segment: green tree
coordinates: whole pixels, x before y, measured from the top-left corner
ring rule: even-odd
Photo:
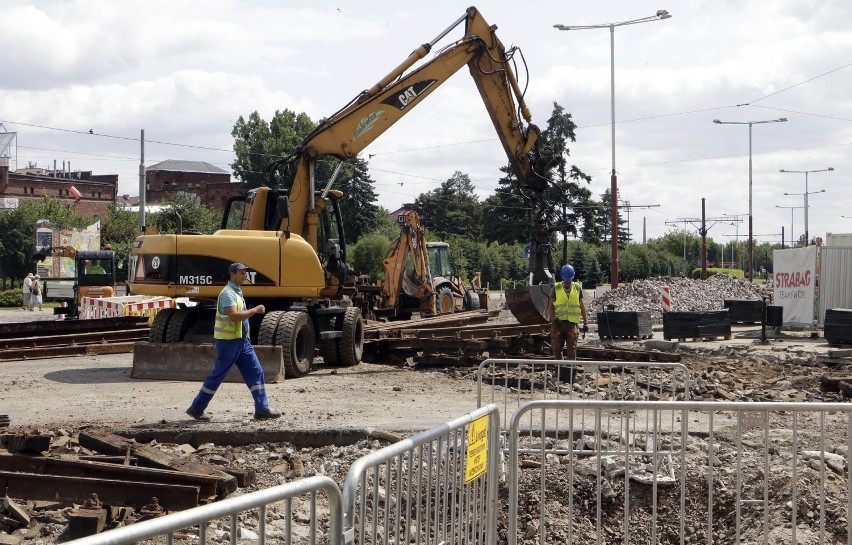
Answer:
[[[274,161],[284,157],[293,152],[299,144],[316,126],[307,114],[286,110],[276,111],[269,123],[262,119],[257,111],[252,112],[247,119],[240,116],[232,130],[236,159],[231,165],[235,176],[244,183],[246,189],[252,189],[267,184],[267,166]]]
[[[595,208],[596,214],[596,224],[599,231],[602,235],[604,242],[609,244],[611,240],[611,210],[610,189],[606,189],[602,195],[599,202],[599,206]],[[618,246],[622,247],[630,242],[631,236],[627,227],[627,222],[619,209],[617,212],[618,234]]]
[[[361,274],[368,274],[374,279],[384,279],[384,260],[388,255],[392,241],[381,234],[381,233],[375,232],[362,237],[353,249],[352,253],[351,262],[354,269]]]
[[[347,243],[354,243],[363,236],[379,227],[385,216],[390,219],[388,212],[376,205],[377,195],[373,187],[374,182],[369,175],[367,163],[359,158],[355,158],[347,166],[352,170],[348,173],[339,175],[337,179],[346,178],[341,182],[332,186],[343,191],[344,195],[340,202],[340,206],[345,235]]]
[[[185,193],[178,193],[162,203],[164,207],[162,211],[150,214],[150,219],[146,222],[161,232],[177,232],[179,224],[184,231],[192,230],[207,234],[211,234],[220,228],[221,222],[221,212],[200,204],[200,200],[196,195]]]
[[[442,238],[447,238],[451,235],[465,236],[475,240],[482,240],[482,207],[474,191],[474,187],[468,175],[457,170],[449,179],[442,183],[440,187],[430,192],[421,194],[414,203],[414,209],[420,215],[422,224],[432,230]]]
[[[0,240],[0,276],[18,279],[25,277],[27,273],[36,270],[32,260],[35,250],[35,236],[38,220],[49,220],[51,224],[66,227],[83,227],[91,224],[95,221],[77,212],[73,204],[51,197],[45,197],[39,200],[25,203],[15,209],[0,209],[0,233],[4,233]]]

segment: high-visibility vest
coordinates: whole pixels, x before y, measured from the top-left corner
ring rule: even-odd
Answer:
[[[572,282],[570,292],[566,293],[563,283],[561,282],[555,285],[555,301],[554,305],[555,319],[562,321],[569,321],[575,323],[580,323],[582,316],[580,305],[580,295],[582,288],[580,282]]]
[[[214,325],[214,339],[221,340],[231,340],[243,338],[243,321],[234,322],[230,320],[227,314],[220,311],[220,306],[222,294],[228,289],[236,295],[236,310],[240,313],[243,309],[244,302],[241,295],[228,285],[219,294],[217,301],[216,315]]]

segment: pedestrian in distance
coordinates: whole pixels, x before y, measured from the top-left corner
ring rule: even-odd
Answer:
[[[196,420],[208,421],[211,417],[204,412],[221,384],[233,366],[237,366],[254,400],[254,419],[263,420],[279,418],[281,414],[270,409],[265,388],[264,372],[249,338],[249,317],[266,312],[263,304],[247,309],[240,286],[245,280],[250,269],[242,263],[233,263],[228,267],[229,281],[218,297],[214,327],[214,340],[217,352],[217,358],[213,369],[203,384],[186,413]]]
[[[43,311],[42,304],[42,292],[40,279],[40,275],[36,274],[33,278],[33,281],[31,289],[31,303],[33,307],[37,306],[39,311]]]
[[[23,304],[23,310],[32,310],[32,295],[33,275],[32,273],[28,273],[23,282],[22,288]]]
[[[579,334],[579,323],[582,318],[583,323],[582,330],[585,334],[588,330],[588,321],[586,308],[583,300],[582,287],[581,283],[573,281],[575,274],[574,268],[566,263],[561,270],[562,281],[555,285],[551,303],[552,318],[551,339],[552,356],[556,359],[562,359],[563,348],[567,353],[565,359],[570,360],[576,360],[576,347]]]

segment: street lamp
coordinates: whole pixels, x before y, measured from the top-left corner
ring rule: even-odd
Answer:
[[[610,206],[611,240],[611,262],[610,279],[611,289],[618,288],[618,260],[617,185],[615,150],[615,119],[614,80],[614,33],[615,27],[656,21],[672,17],[666,10],[658,10],[655,15],[629,21],[592,25],[567,25],[559,24],[553,25],[556,29],[565,31],[606,28],[610,29],[611,43],[611,126],[612,158]]]
[[[791,221],[790,240],[791,244],[790,245],[791,249],[795,245],[794,230],[793,232],[794,223],[793,210],[799,208],[805,208],[802,206],[785,206],[775,205],[776,208],[787,209],[788,207],[791,211]],[[783,246],[783,241],[782,244]]]
[[[748,278],[750,282],[753,280],[753,219],[752,196],[752,126],[755,124],[786,122],[788,118],[778,118],[780,119],[757,121],[740,122],[728,121],[722,121],[718,119],[713,120],[714,123],[721,124],[748,125],[749,129],[749,215],[748,229],[749,233],[748,238]]]
[[[810,241],[808,227],[808,194],[821,193],[826,191],[824,189],[819,191],[811,192],[808,191],[808,174],[810,173],[834,171],[834,167],[829,167],[825,169],[811,170],[788,170],[782,169],[778,172],[785,173],[805,173],[805,189],[804,193],[784,193],[784,195],[804,195],[804,224],[805,246],[808,246]]]

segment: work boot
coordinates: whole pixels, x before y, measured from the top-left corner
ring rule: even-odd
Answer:
[[[191,407],[186,410],[186,414],[196,420],[201,421],[210,421],[211,417],[202,411],[197,410]]]
[[[280,418],[283,414],[272,410],[267,408],[267,409],[260,411],[255,412],[254,417],[255,420],[267,420]]]

